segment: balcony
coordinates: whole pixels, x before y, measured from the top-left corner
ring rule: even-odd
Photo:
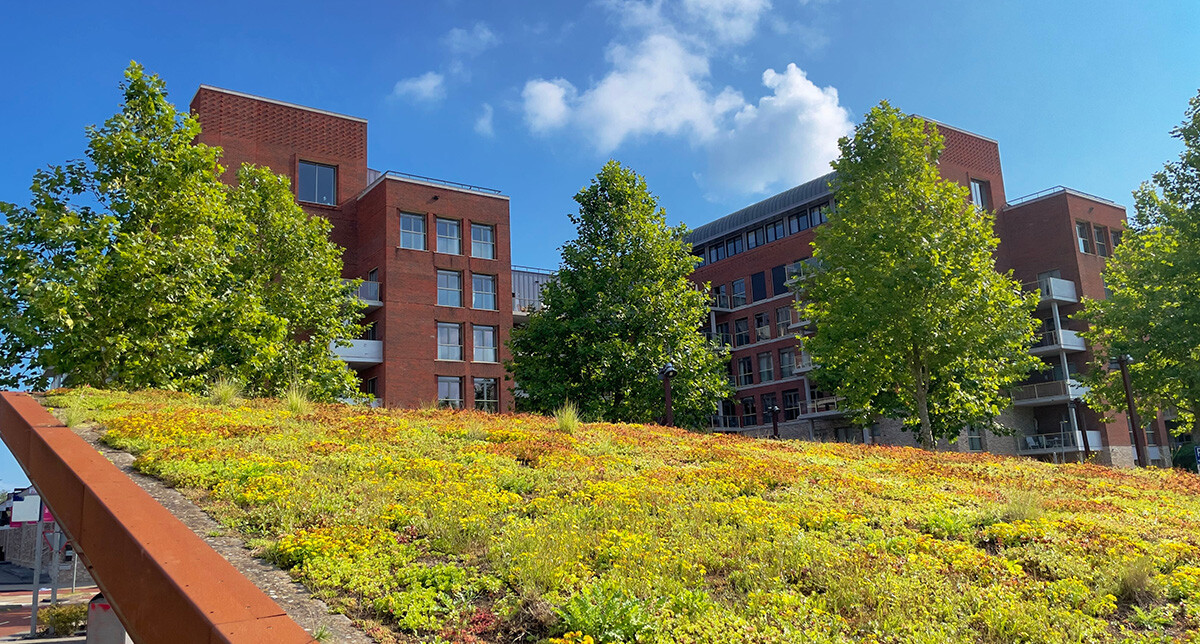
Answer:
[[[756,332],[756,341],[759,342],[770,339],[771,337],[771,328],[768,324],[767,326],[762,326],[756,327],[755,334]]]
[[[732,337],[730,333],[703,332],[706,338],[716,346],[732,346]]]
[[[717,312],[728,312],[732,310],[729,296],[726,294],[716,294],[710,302],[710,305],[713,310]]]
[[[545,284],[555,279],[555,272],[549,270],[519,266],[513,266],[511,273],[512,277],[514,322],[524,322],[532,311],[543,309],[542,290]]]
[[[378,340],[348,340],[348,346],[337,346],[337,343],[331,343],[330,348],[334,355],[345,362],[352,369],[362,369],[381,364],[383,360],[383,342]]]
[[[1064,381],[1060,380],[1026,385],[1012,389],[1010,393],[1014,406],[1023,407],[1029,407],[1046,406],[1066,403],[1073,399],[1078,399],[1087,393],[1088,389],[1072,379]]]
[[[1031,433],[1017,436],[1018,453],[1022,455],[1039,455],[1046,454],[1083,452],[1084,448],[1080,432],[1068,431],[1056,433]],[[1100,449],[1102,445],[1101,433],[1097,430],[1087,430],[1087,446],[1093,451]]]
[[[376,281],[367,281],[365,280],[360,282],[359,286],[356,293],[356,297],[365,305],[364,313],[370,312],[381,308],[383,304],[380,293],[380,283]],[[342,280],[349,283],[352,280]]]
[[[1043,332],[1031,348],[1030,353],[1036,356],[1056,354],[1061,351],[1070,352],[1076,352],[1085,351],[1087,347],[1085,341],[1075,330],[1063,330]]]
[[[1029,289],[1036,288],[1040,291],[1039,308],[1050,303],[1067,304],[1079,303],[1075,282],[1069,280],[1048,277],[1040,279],[1026,286]]]

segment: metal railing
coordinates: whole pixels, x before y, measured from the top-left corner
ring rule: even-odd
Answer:
[[[359,285],[357,292],[357,297],[362,300],[371,301],[380,301],[380,282],[374,281],[368,281],[364,280]]]
[[[1076,398],[1081,397],[1087,389],[1074,380],[1058,380],[1046,382],[1030,384],[1010,389],[1010,396],[1014,402],[1029,401],[1041,399],[1065,397]]]
[[[1058,300],[1068,302],[1078,302],[1078,296],[1076,286],[1073,281],[1060,278],[1045,277],[1024,285],[1026,290],[1038,289],[1040,293],[1040,301]]]
[[[409,173],[394,171],[382,171],[379,176],[392,177],[403,180],[408,179],[468,191],[491,195],[502,195],[501,191],[497,189],[482,187],[459,182],[428,177]]]
[[[711,308],[726,309],[730,309],[730,300],[728,294],[715,294],[710,304]]]
[[[522,266],[512,266],[513,309],[514,313],[521,313],[538,310],[543,306],[541,291],[545,284],[555,279],[556,271]]]
[[[1086,349],[1086,345],[1084,340],[1076,331],[1064,329],[1063,330],[1042,332],[1033,346],[1033,348],[1039,348],[1057,346],[1061,346],[1067,350],[1074,350],[1081,351]]]
[[[1115,202],[1108,199],[1070,188],[1061,185],[1057,185],[1026,195],[1010,200],[1007,205],[1011,207],[1058,193],[1069,192],[1101,202],[1116,205]]]

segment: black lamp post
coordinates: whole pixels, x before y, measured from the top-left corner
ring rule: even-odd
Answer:
[[[1146,467],[1148,463],[1148,449],[1134,400],[1128,366],[1132,360],[1129,355],[1122,355],[1116,358],[1121,370],[1127,405],[1127,411],[1131,424],[1131,428],[1137,452],[1137,462],[1140,467]]]
[[[665,420],[666,426],[673,426],[673,412],[671,396],[671,380],[678,374],[677,370],[673,364],[669,362],[659,369],[659,376],[664,384]]]
[[[772,422],[772,438],[778,440],[780,436],[778,424],[778,416],[781,409],[776,405],[772,405],[765,410],[771,414]]]

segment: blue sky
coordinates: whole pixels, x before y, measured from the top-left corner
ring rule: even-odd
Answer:
[[[571,237],[572,196],[612,157],[643,173],[672,221],[696,226],[826,171],[837,141],[878,100],[999,140],[1009,199],[1060,183],[1130,205],[1129,192],[1180,150],[1169,134],[1200,85],[1200,2],[853,2],[849,0],[603,0],[592,2],[431,0],[427,2],[291,2],[166,3],[108,2],[7,3],[0,10],[0,81],[6,89],[0,107],[0,200],[24,202],[33,170],[83,155],[85,125],[100,123],[118,108],[120,72],[134,58],[165,79],[174,101],[184,107],[201,83],[369,118],[369,165],[497,188],[510,196],[514,263],[553,268],[562,243]],[[23,482],[11,465],[0,465],[0,484],[7,488]]]

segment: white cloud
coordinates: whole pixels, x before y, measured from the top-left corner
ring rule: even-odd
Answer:
[[[454,56],[461,56],[474,57],[499,44],[500,38],[483,22],[477,22],[470,31],[462,28],[451,29],[443,38],[443,42]]]
[[[494,136],[493,117],[494,110],[490,104],[484,103],[482,107],[483,109],[482,113],[475,122],[474,129],[476,133],[482,136],[490,138]]]
[[[837,139],[852,132],[853,126],[849,111],[839,104],[837,90],[832,87],[820,88],[807,78],[805,72],[793,63],[781,74],[770,68],[763,73],[762,82],[772,93],[761,98],[756,105],[747,105],[734,116],[731,128],[712,140],[709,146],[709,172],[705,182],[722,189],[743,192],[763,192],[774,185],[794,184],[814,178],[829,171],[829,162],[838,157]]]
[[[541,133],[564,126],[570,115],[568,101],[574,99],[576,93],[575,86],[562,78],[551,81],[540,79],[530,80],[525,85],[522,94],[526,122],[535,133]]]
[[[692,18],[698,21],[720,41],[724,43],[740,44],[748,41],[755,33],[760,17],[771,8],[770,0],[683,0],[683,9]]]
[[[438,102],[446,96],[444,77],[438,73],[431,71],[416,77],[407,78],[397,82],[392,93],[393,97],[405,98],[422,102]]]

